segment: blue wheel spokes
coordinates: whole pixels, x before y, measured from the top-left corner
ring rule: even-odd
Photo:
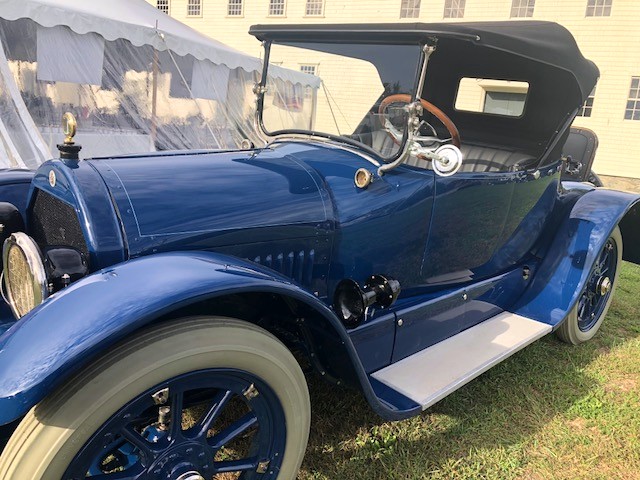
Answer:
[[[171,389],[170,412],[171,417],[170,424],[169,439],[173,440],[182,435],[182,424],[184,392],[181,390]]]
[[[105,474],[100,474],[93,476],[88,477],[94,480],[138,480],[143,478],[144,472],[142,468],[138,468],[136,474],[128,469],[124,471]]]
[[[64,478],[102,480],[150,480],[171,478],[186,464],[189,470],[198,471],[207,479],[218,473],[235,472],[252,477],[263,464],[269,465],[269,473],[259,473],[260,479],[275,478],[284,453],[286,426],[281,406],[276,395],[258,379],[243,372],[224,369],[212,369],[178,376],[132,400],[106,422],[83,447],[71,463]],[[204,411],[193,426],[184,431],[182,425],[184,409],[203,407]],[[169,402],[158,406],[152,399],[153,394],[164,389],[169,389]],[[243,406],[244,412],[230,406],[232,401]],[[249,399],[245,394],[250,388],[256,393]],[[169,411],[160,415],[160,411],[168,407]]]
[[[126,441],[130,443],[138,452],[142,454],[145,459],[149,461],[154,457],[154,454],[158,452],[153,448],[153,444],[144,438],[134,429],[128,426],[121,429],[120,433]]]
[[[256,458],[252,458],[250,459],[234,460],[230,460],[218,462],[215,462],[215,469],[216,473],[240,472],[256,470],[259,460]]]
[[[598,264],[597,272],[601,275],[603,274],[603,269],[604,271],[607,267],[608,263],[608,259],[609,253],[606,247],[605,247],[600,260]]]
[[[578,326],[581,331],[585,332],[591,329],[597,323],[603,312],[612,291],[603,294],[599,291],[602,279],[606,277],[612,282],[615,277],[617,255],[617,248],[613,240],[609,239],[606,243],[595,264],[595,266],[588,281],[587,286],[579,301],[578,312]]]
[[[219,433],[209,440],[209,444],[216,450],[221,448],[235,439],[257,424],[258,420],[254,413],[250,412],[245,415],[240,419]]]
[[[587,307],[586,304],[587,303],[586,294],[583,294],[581,297],[579,302],[578,315],[579,318],[584,318],[585,316],[585,312]]]
[[[224,408],[233,395],[231,391],[225,390],[218,393],[207,410],[203,415],[197,425],[191,428],[190,431],[195,431],[195,437],[199,438],[206,435],[209,430],[210,430]]]

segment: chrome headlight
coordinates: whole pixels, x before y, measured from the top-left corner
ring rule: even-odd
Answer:
[[[3,252],[3,263],[4,267],[3,276],[9,303],[16,318],[20,318],[44,301],[48,295],[47,280],[40,250],[31,237],[21,232],[12,234],[4,243]]]

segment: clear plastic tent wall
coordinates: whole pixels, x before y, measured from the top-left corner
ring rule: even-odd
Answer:
[[[259,145],[261,140],[254,127],[255,99],[252,89],[259,77],[260,62],[255,58],[256,69],[232,68],[190,55],[179,55],[171,50],[148,45],[137,46],[123,38],[108,40],[96,33],[79,34],[62,25],[45,27],[30,19],[22,18],[15,20],[0,19],[0,38],[3,48],[0,59],[0,167],[35,168],[46,159],[57,156],[56,146],[64,137],[60,125],[63,112],[71,111],[78,120],[77,140],[83,147],[82,158],[182,149],[218,149],[237,148],[245,138]],[[320,84],[317,78],[275,67],[269,85],[274,104],[289,120],[299,118],[300,128],[308,127],[308,113],[302,115],[300,102],[308,101],[310,107]]]

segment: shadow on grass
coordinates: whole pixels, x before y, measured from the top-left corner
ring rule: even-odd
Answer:
[[[386,422],[375,415],[359,393],[326,384],[317,378],[310,378],[310,390],[312,401],[312,429],[301,478],[356,479],[427,478],[431,472],[452,471],[471,452],[500,450],[491,461],[505,464],[497,467],[507,477],[516,475],[518,470],[520,445],[560,414],[566,414],[572,406],[598,389],[598,380],[585,373],[585,367],[612,348],[640,337],[640,300],[636,294],[640,289],[640,268],[625,263],[612,307],[600,332],[591,342],[575,347],[562,343],[553,336],[549,336],[523,350],[418,416],[401,422]]]

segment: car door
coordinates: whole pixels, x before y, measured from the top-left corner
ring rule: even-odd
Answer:
[[[541,232],[544,222],[553,206],[558,178],[557,167],[501,172],[460,172],[450,177],[436,177],[434,203],[428,240],[425,248],[421,269],[424,294],[401,299],[394,309],[399,320],[392,361],[397,361],[474,325],[498,313],[506,307],[499,292],[495,291],[493,283],[481,281],[508,271],[529,252]]]
[[[343,279],[352,279],[362,286],[371,275],[378,274],[397,279],[402,287],[401,302],[414,297],[422,282],[420,276],[421,262],[428,235],[433,207],[434,171],[407,166],[402,166],[381,177],[377,177],[367,188],[357,188],[354,184],[354,176],[358,168],[372,169],[370,163],[343,150],[331,150],[329,155],[320,156],[317,150],[299,153],[299,157],[317,173],[329,194],[336,221],[331,257],[331,265],[327,280],[328,298],[332,299],[336,287]],[[354,328],[349,328],[349,334],[366,370],[372,372],[389,364],[394,346],[396,322],[395,309],[393,305],[390,309],[368,308],[366,320]]]
[[[449,285],[466,282],[474,279],[474,270],[488,262],[501,241],[503,229],[510,215],[511,203],[515,184],[520,175],[516,172],[494,172],[488,173],[460,172],[450,177],[437,177],[430,235],[424,252],[421,275],[424,282],[431,285]]]
[[[436,176],[434,202],[428,241],[424,247],[420,271],[423,294],[411,298],[401,299],[396,306],[396,315],[403,321],[397,329],[393,360],[397,361],[453,335],[461,331],[467,306],[465,300],[458,290],[460,285],[473,279],[473,268],[482,265],[488,261],[498,242],[509,213],[516,175],[512,173],[495,175],[466,172],[461,172],[449,177]]]

